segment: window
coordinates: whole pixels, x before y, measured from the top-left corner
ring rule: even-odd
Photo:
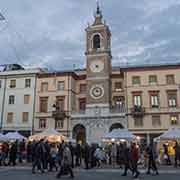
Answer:
[[[143,118],[141,117],[135,117],[134,120],[134,126],[140,127],[143,126]]]
[[[169,107],[177,107],[177,92],[175,91],[168,91],[167,93],[168,99],[168,103]]]
[[[86,84],[80,84],[80,93],[86,93]]]
[[[59,129],[58,128],[62,129],[64,126],[64,121],[62,120],[55,120],[55,129]]]
[[[30,95],[24,95],[24,104],[29,104],[30,100]]]
[[[15,96],[14,95],[10,95],[9,98],[9,104],[14,104],[15,102]]]
[[[156,84],[157,82],[157,76],[155,75],[150,75],[149,78],[149,84]]]
[[[48,91],[48,82],[42,82],[41,85],[41,91],[44,92]]]
[[[65,101],[65,97],[57,97],[56,100],[56,110],[60,111],[64,111]]]
[[[29,113],[27,112],[23,112],[22,115],[22,121],[23,123],[28,122],[29,117]]]
[[[174,75],[166,75],[166,83],[169,84],[175,84],[175,82]]]
[[[170,124],[173,125],[178,125],[178,115],[171,115],[170,118]]]
[[[13,121],[13,112],[8,112],[7,115],[7,123],[12,123]]]
[[[12,88],[15,88],[16,86],[16,80],[10,80],[10,86],[8,87]]]
[[[161,125],[160,115],[152,115],[152,126],[156,127]]]
[[[48,97],[40,97],[40,112],[47,112],[48,106]]]
[[[47,123],[46,119],[39,119],[39,129],[43,129],[46,128]]]
[[[81,111],[85,111],[86,107],[86,99],[85,98],[81,98],[80,100],[79,98],[79,110]]]
[[[31,79],[25,79],[25,88],[27,88],[31,87]]]
[[[122,82],[115,82],[115,91],[121,91],[122,89]]]
[[[93,41],[93,49],[99,49],[100,47],[100,37],[97,33],[95,36],[94,34]]]
[[[65,85],[64,81],[58,81],[58,90],[60,91],[64,91],[65,87]]]
[[[124,97],[122,96],[115,96],[114,99],[115,109],[118,110],[123,110],[124,106]]]
[[[159,106],[159,95],[157,94],[151,94],[150,97],[150,103],[152,108],[158,108]]]
[[[140,77],[141,76],[133,76],[132,79],[132,84],[135,85],[140,85],[141,84]]]
[[[133,100],[134,106],[141,106],[141,95],[133,95]]]

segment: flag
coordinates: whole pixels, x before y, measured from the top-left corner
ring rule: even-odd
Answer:
[[[5,19],[5,18],[0,12],[0,21],[6,20]]]

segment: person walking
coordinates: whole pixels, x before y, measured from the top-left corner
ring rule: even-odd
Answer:
[[[80,144],[77,144],[76,148],[75,152],[76,150],[76,166],[80,166],[81,165],[82,155],[82,149]]]
[[[10,149],[9,154],[9,160],[8,165],[11,165],[11,163],[14,167],[16,165],[17,153],[17,141],[13,143]]]
[[[180,144],[179,146],[178,142],[176,142],[174,147],[175,155],[174,159],[175,163],[175,167],[177,167],[178,166],[178,162],[179,160],[179,167],[180,165]]]
[[[84,157],[85,169],[89,169],[89,165],[90,155],[90,148],[88,144],[89,143],[86,143],[84,149]]]
[[[6,160],[7,160],[9,152],[9,144],[7,142],[3,142],[2,147],[2,153],[1,157],[2,165],[7,166]]]
[[[70,173],[71,178],[74,178],[74,174],[71,166],[72,164],[71,160],[72,162],[71,152],[68,146],[69,145],[65,145],[65,147],[63,151],[63,154],[61,167],[59,172],[56,177],[59,178],[61,178],[62,175],[68,175]]]
[[[71,165],[73,169],[74,167],[74,157],[75,151],[74,153],[75,149],[72,144],[73,143],[69,142],[69,148],[71,152],[72,161],[72,165]]]
[[[164,159],[166,163],[166,165],[171,165],[171,162],[170,157],[168,151],[168,146],[165,144],[163,144],[164,152]]]
[[[26,149],[25,139],[21,140],[23,141],[20,141],[18,146],[19,152],[19,163],[22,163],[23,161]]]
[[[150,174],[151,172],[151,168],[155,173],[157,176],[159,174],[158,171],[156,164],[156,158],[155,151],[153,147],[153,144],[150,145],[150,146],[146,148],[146,151],[148,155],[148,169],[146,173],[146,174]]]
[[[129,169],[132,173],[133,171],[131,165],[130,149],[131,148],[127,147],[127,144],[125,143],[123,149],[123,156],[124,170],[124,174],[123,172],[122,176],[127,176],[127,172]]]
[[[57,153],[57,149],[55,144],[51,144],[50,148],[50,152],[49,167],[49,171],[52,171],[54,167],[56,170],[57,171],[58,170],[58,166],[56,164]]]
[[[40,142],[34,142],[32,149],[32,154],[33,158],[31,159],[33,159],[32,168],[32,173],[35,174],[35,168],[37,167],[38,170],[42,172],[40,173],[44,173],[43,164],[44,151],[43,148],[43,140],[38,141]]]
[[[140,172],[138,170],[138,165],[139,155],[139,151],[136,145],[136,143],[132,143],[131,148],[131,156],[130,154],[131,158],[132,168],[133,173],[133,177],[136,178],[139,176]]]

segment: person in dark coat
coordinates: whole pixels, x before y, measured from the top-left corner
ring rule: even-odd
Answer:
[[[122,152],[123,156],[124,170],[124,174],[123,172],[122,176],[127,176],[127,172],[129,169],[132,173],[131,161],[130,163],[131,160],[130,149],[129,146],[128,148],[125,142],[123,149],[123,154]]]
[[[174,158],[175,162],[175,167],[177,167],[178,163],[177,163],[179,160],[179,167],[180,165],[180,144],[179,146],[178,142],[176,142],[174,147],[175,155],[175,160]]]
[[[71,142],[69,142],[69,148],[71,152],[72,162],[72,168],[74,168],[74,152],[75,150]]]
[[[155,173],[157,176],[159,174],[158,171],[156,164],[155,158],[156,160],[155,155],[155,151],[152,144],[151,146],[150,144],[150,146],[146,148],[146,151],[148,155],[148,172],[147,170],[146,174],[150,174],[151,173],[150,170],[152,169]]]
[[[168,148],[166,144],[163,144],[164,152],[164,157],[166,158],[164,158],[166,162],[166,165],[171,165],[171,162],[170,157],[168,152]]]
[[[32,151],[33,153],[33,158],[32,169],[32,173],[35,173],[35,169],[37,166],[37,169],[41,171],[43,173],[44,173],[43,164],[44,151],[45,147],[43,149],[43,140],[38,141],[40,142],[35,142],[33,145]]]
[[[27,147],[27,162],[32,162],[32,143],[30,142],[28,142]]]
[[[58,151],[58,161],[60,167],[61,165],[62,158],[63,156],[63,152],[65,145],[64,141],[63,141],[59,144]]]
[[[85,169],[89,169],[89,165],[90,153],[90,148],[88,144],[89,143],[86,143],[84,149],[84,157]]]
[[[14,167],[16,165],[17,151],[17,141],[13,143],[10,149],[9,154],[9,161],[8,165],[12,165],[10,164],[12,163]]]
[[[50,150],[51,149],[49,144],[47,140],[46,142],[42,142],[43,156],[42,160],[43,162],[43,169],[47,170],[48,169],[48,165],[49,167],[51,162],[49,161],[51,161]]]
[[[80,166],[81,165],[82,155],[82,149],[80,144],[77,144],[75,152],[76,152],[76,166]]]

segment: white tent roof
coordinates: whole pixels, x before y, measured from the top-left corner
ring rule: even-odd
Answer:
[[[130,140],[135,139],[135,136],[127,129],[122,129],[118,128],[120,129],[114,129],[110,132],[106,133],[102,138],[105,139],[113,139],[117,140],[121,139]]]
[[[23,136],[19,133],[17,132],[10,132],[5,135],[4,136],[5,139],[8,140],[22,140],[27,138]]]
[[[52,141],[61,141],[66,139],[66,137],[60,133],[55,130],[56,129],[51,128],[50,129],[46,129],[46,130],[42,132],[29,137],[30,140],[39,140],[43,138],[45,138]]]
[[[154,141],[165,140],[178,140],[179,139],[180,141],[180,128],[171,128],[167,131],[163,133],[165,134],[163,134],[158,137],[154,139]]]
[[[4,135],[0,133],[0,141],[1,141],[5,140],[5,136]]]

